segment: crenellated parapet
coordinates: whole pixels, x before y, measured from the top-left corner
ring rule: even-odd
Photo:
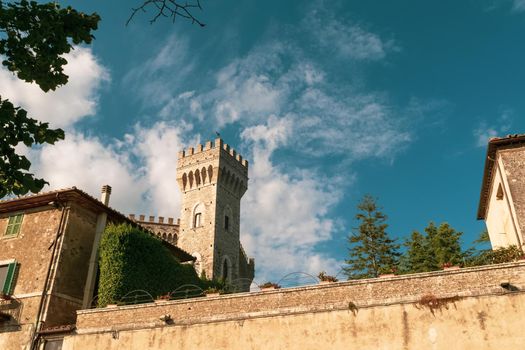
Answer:
[[[243,167],[248,168],[248,161],[245,159],[232,148],[228,144],[224,143],[221,138],[218,138],[214,141],[207,141],[204,145],[200,144],[195,147],[190,147],[183,150],[178,153],[179,163],[184,163],[184,159],[190,157],[197,155],[204,152],[215,153],[224,152],[222,153],[230,155],[231,159],[236,161]]]
[[[210,141],[206,142],[205,145],[200,144],[196,147],[190,147],[179,152],[177,172],[177,180],[180,188],[183,192],[197,190],[210,185],[221,185],[231,193],[236,196],[241,197],[247,189],[248,173],[248,161],[245,159],[221,139],[217,138],[214,142]]]
[[[151,215],[147,216],[142,214],[141,215],[129,214],[128,218],[139,224],[139,225],[152,232],[158,237],[163,240],[175,245],[177,244],[180,224],[180,219],[174,220],[174,218],[169,217],[165,220],[166,218],[162,216],[157,217]]]
[[[141,223],[150,223],[155,224],[155,223],[167,225],[179,225],[180,223],[180,219],[178,219],[175,223],[174,218],[170,217],[166,218],[162,216],[159,216],[156,221],[156,217],[151,215],[147,216],[142,214],[138,215],[132,214],[128,214],[128,218],[136,222]],[[148,220],[146,220],[146,217],[148,217]]]

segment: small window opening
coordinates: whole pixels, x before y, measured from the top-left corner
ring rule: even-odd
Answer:
[[[501,182],[498,187],[498,189],[496,195],[496,199],[498,200],[502,200],[504,196],[503,188],[502,187]]]
[[[228,264],[226,258],[223,263],[223,278],[225,282],[228,278]]]
[[[226,214],[224,222],[224,226],[225,230],[229,230],[229,218]]]
[[[19,234],[22,221],[23,217],[23,214],[17,214],[19,215],[14,215],[9,217],[9,219],[7,227],[4,235],[7,236],[14,236]]]
[[[200,227],[202,223],[201,221],[202,217],[202,213],[196,213],[194,217],[194,227],[197,228],[195,227]]]

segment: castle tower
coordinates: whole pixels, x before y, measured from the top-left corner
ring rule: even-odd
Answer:
[[[177,168],[177,179],[182,195],[182,202],[179,233],[177,246],[190,253],[197,258],[195,265],[198,273],[203,271],[208,279],[223,279],[231,283],[239,279],[253,279],[254,264],[253,259],[247,259],[240,243],[240,199],[247,190],[248,172],[248,162],[239,155],[219,138],[213,143],[209,140],[204,147],[200,145],[196,148],[190,148],[179,153]]]

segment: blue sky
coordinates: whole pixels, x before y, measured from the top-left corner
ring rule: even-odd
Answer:
[[[293,271],[336,273],[347,253],[345,238],[355,224],[354,219],[356,202],[366,193],[376,196],[389,217],[390,235],[403,239],[415,229],[422,230],[430,221],[447,222],[463,233],[466,247],[485,226],[476,217],[487,137],[521,132],[525,129],[523,87],[525,80],[525,1],[376,1],[202,1],[204,29],[184,21],[147,23],[153,13],[140,14],[126,27],[132,1],[64,1],[85,12],[97,11],[103,17],[92,47],[77,48],[69,57],[70,84],[47,96],[0,70],[1,92],[28,109],[34,116],[66,129],[67,139],[54,146],[28,151],[37,173],[50,181],[52,189],[75,185],[97,196],[101,184],[113,185],[112,205],[121,212],[178,217],[180,197],[175,179],[177,150],[215,137],[215,130],[250,161],[250,184],[243,201],[242,240],[249,254],[256,258],[257,279],[277,278]]]

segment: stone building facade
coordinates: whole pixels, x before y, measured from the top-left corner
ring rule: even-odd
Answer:
[[[515,245],[523,249],[525,242],[525,135],[508,135],[507,137],[493,138],[489,141],[488,145],[477,217],[485,221],[493,248]]]
[[[97,242],[107,222],[118,222],[129,221],[125,216],[110,208],[102,202],[75,188],[71,188],[0,202],[0,283],[4,293],[0,300],[0,349],[28,349],[35,344],[45,329],[74,324],[76,319],[76,311],[87,307],[93,297],[96,274]],[[109,199],[109,188],[105,186],[104,201]],[[1,273],[7,268],[7,276]]]

